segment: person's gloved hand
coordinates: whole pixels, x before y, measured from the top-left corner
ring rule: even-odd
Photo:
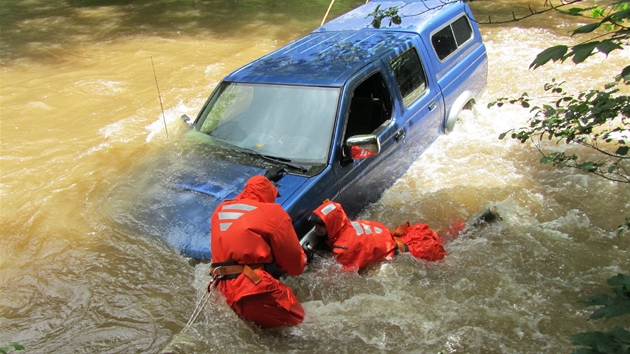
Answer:
[[[309,243],[305,243],[302,247],[305,254],[306,254],[307,258],[307,263],[311,263],[313,259],[314,253],[314,252],[311,248]]]
[[[285,168],[281,167],[275,167],[267,170],[264,176],[268,179],[273,182],[276,182],[282,178],[287,172]]]

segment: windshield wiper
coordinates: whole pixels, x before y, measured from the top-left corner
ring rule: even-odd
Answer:
[[[305,166],[293,163],[292,160],[286,158],[263,154],[255,150],[247,148],[239,147],[238,148],[249,154],[256,156],[283,166],[288,167],[299,172],[304,173],[308,172],[308,170]]]
[[[305,167],[305,166],[292,163],[292,160],[285,158],[268,155],[260,154],[260,156],[267,160],[278,163],[296,170],[302,173],[304,173],[308,172],[308,168]]]

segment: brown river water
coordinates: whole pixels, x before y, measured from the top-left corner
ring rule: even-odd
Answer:
[[[320,258],[301,276],[287,279],[308,313],[302,325],[271,332],[262,331],[238,319],[218,295],[213,294],[194,322],[183,331],[207,285],[208,264],[193,265],[156,238],[127,230],[109,215],[125,213],[126,198],[114,192],[121,188],[133,188],[132,174],[139,164],[179,144],[185,128],[179,115],[194,116],[218,81],[230,71],[316,28],[321,22],[330,1],[258,0],[58,0],[0,0],[1,125],[0,310],[0,347],[16,342],[26,347],[24,353],[277,353],[328,352],[351,353],[566,353],[574,349],[566,337],[577,332],[610,329],[614,324],[629,325],[627,317],[604,322],[587,320],[592,310],[578,301],[607,290],[606,279],[620,272],[630,273],[630,238],[616,236],[616,229],[630,213],[630,187],[594,177],[538,164],[540,156],[533,146],[498,139],[499,133],[527,124],[528,111],[519,107],[486,108],[487,103],[501,96],[543,96],[542,85],[557,77],[567,81],[568,89],[599,88],[630,61],[630,52],[619,52],[606,59],[600,56],[581,65],[550,65],[532,72],[527,66],[540,50],[558,43],[576,41],[566,35],[579,19],[542,16],[504,25],[480,25],[489,54],[489,84],[474,114],[466,112],[452,134],[441,136],[381,198],[362,213],[361,218],[378,220],[392,227],[406,221],[427,223],[442,231],[455,219],[468,218],[486,208],[495,208],[503,220],[479,229],[470,229],[446,244],[447,258],[431,265],[405,256],[361,274],[341,272],[329,258]],[[503,20],[529,12],[527,5],[542,10],[543,0],[511,1],[473,1],[472,6],[478,20]],[[329,14],[330,19],[365,1],[338,0]],[[163,119],[152,64],[153,59],[164,109]]]

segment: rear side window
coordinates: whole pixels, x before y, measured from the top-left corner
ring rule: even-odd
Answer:
[[[411,48],[402,54],[394,58],[389,62],[403,98],[403,102],[407,107],[422,95],[426,91],[427,83],[425,72],[419,57],[415,49]]]
[[[467,17],[463,15],[456,20],[432,35],[431,39],[433,47],[440,61],[444,59],[454,52],[471,38],[472,38],[472,27],[471,27]]]

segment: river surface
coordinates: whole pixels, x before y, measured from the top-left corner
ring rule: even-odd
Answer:
[[[472,228],[446,243],[447,256],[443,261],[429,264],[405,256],[361,274],[342,272],[328,257],[320,258],[301,276],[287,279],[306,309],[304,324],[267,333],[239,320],[215,292],[194,322],[183,331],[207,285],[208,264],[193,265],[159,240],[127,229],[110,216],[113,207],[123,215],[125,202],[114,192],[135,182],[128,177],[143,162],[179,144],[185,128],[179,115],[194,116],[219,80],[234,69],[311,31],[321,23],[329,1],[259,0],[146,0],[88,1],[0,0],[1,120],[0,348],[15,341],[25,347],[25,353],[206,353],[319,353],[326,352],[349,353],[565,353],[573,350],[567,336],[582,331],[607,330],[617,323],[628,328],[628,319],[588,321],[591,310],[578,301],[607,290],[605,279],[630,269],[630,236],[617,237],[616,229],[630,213],[630,187],[594,177],[539,164],[540,155],[533,146],[497,138],[502,132],[525,125],[530,112],[519,107],[485,108],[488,102],[503,96],[543,96],[543,84],[560,77],[572,91],[600,87],[630,61],[628,51],[589,60],[585,65],[549,65],[533,72],[527,68],[537,53],[548,46],[572,41],[567,32],[580,22],[575,18],[555,18],[543,15],[514,23],[480,26],[489,52],[489,84],[474,114],[465,111],[454,132],[440,137],[376,203],[367,207],[360,217],[380,221],[392,227],[407,221],[427,223],[442,232],[455,220],[467,219],[488,207],[497,211],[503,220],[482,228]],[[529,13],[528,6],[541,10],[543,1],[505,1],[473,1],[472,7],[479,21],[508,19]],[[336,1],[328,18],[333,18],[364,1]]]

